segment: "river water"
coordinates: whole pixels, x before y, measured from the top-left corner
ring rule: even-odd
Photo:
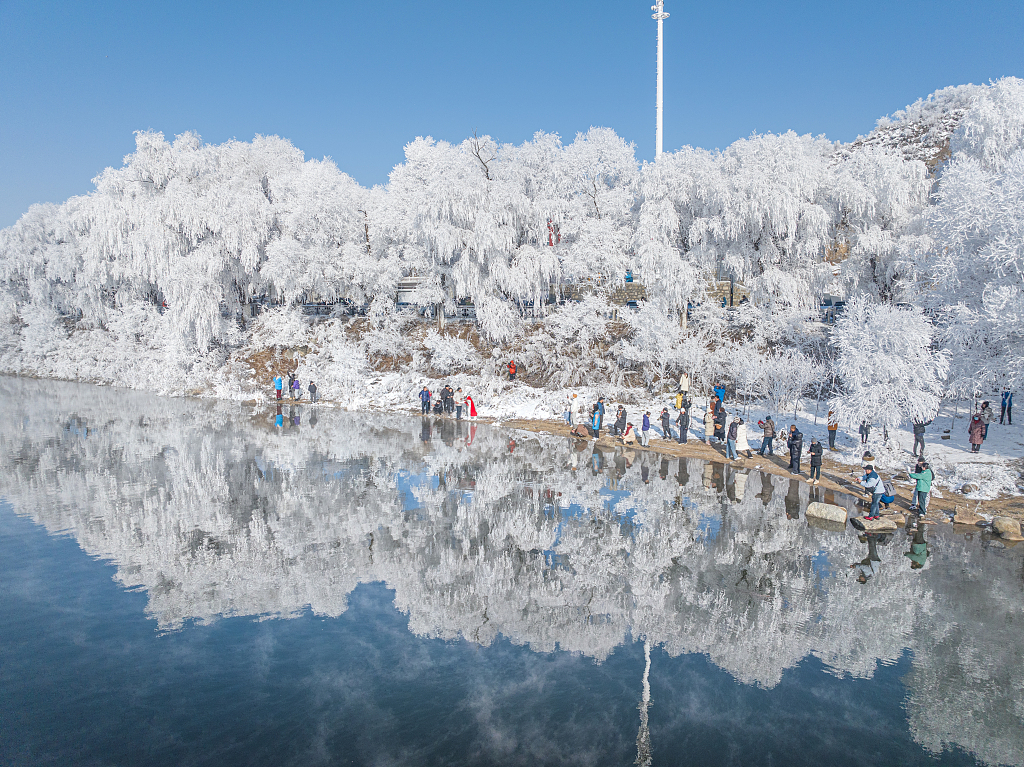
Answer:
[[[809,524],[803,513],[809,500],[850,501],[782,477],[639,452],[599,452],[561,438],[404,415],[358,414],[285,404],[279,413],[228,403],[166,398],[84,385],[0,377],[0,763],[101,765],[538,764],[623,765],[948,765],[1024,763],[1024,572],[1022,549],[948,527],[871,539]]]

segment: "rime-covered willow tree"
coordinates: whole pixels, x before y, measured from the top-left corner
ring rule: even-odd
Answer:
[[[153,315],[160,309],[181,345],[203,351],[212,343],[232,340],[237,329],[227,316],[256,294],[271,293],[291,301],[310,292],[329,298],[360,290],[367,275],[363,226],[357,211],[367,193],[329,161],[304,161],[301,152],[277,137],[258,137],[251,143],[232,141],[218,146],[204,145],[195,134],[184,134],[171,143],[158,133],[137,133],[137,148],[120,169],[108,169],[95,179],[96,191],[58,206],[36,207],[14,227],[4,231],[1,243],[7,319],[30,325],[70,317],[88,326],[102,326],[129,309]]]
[[[946,325],[942,340],[952,353],[951,389],[969,397],[988,386],[1019,386],[1024,380],[1024,80],[1007,78],[982,91],[964,117],[951,141],[953,156],[937,190],[938,203],[930,215],[931,248],[923,255],[921,266],[923,287],[932,289],[928,300]]]
[[[935,418],[949,366],[948,353],[932,349],[934,327],[920,310],[873,303],[863,294],[850,302],[844,315],[836,324],[831,341],[836,348],[835,371],[841,390],[829,403],[843,425],[854,425],[862,420],[892,428],[907,420],[924,422]]]
[[[405,242],[403,270],[421,277],[418,298],[425,303],[448,303],[461,298],[473,299],[484,333],[499,340],[513,336],[519,319],[510,302],[530,302],[538,309],[556,284],[600,275],[621,281],[628,267],[628,246],[632,223],[631,210],[638,171],[632,147],[607,129],[592,129],[565,147],[556,135],[540,133],[522,146],[498,145],[489,137],[475,137],[456,145],[421,137],[406,147],[406,160],[390,174],[389,195],[397,238]]]

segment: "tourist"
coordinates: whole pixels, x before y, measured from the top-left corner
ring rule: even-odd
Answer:
[[[276,392],[276,399],[281,400],[282,398],[283,380],[281,375],[278,373],[273,377],[273,382]]]
[[[570,428],[570,435],[574,437],[589,439],[592,435],[592,434],[589,428],[583,424],[579,424]]]
[[[766,448],[770,456],[774,456],[773,447],[773,442],[776,432],[776,428],[771,415],[768,415],[763,421],[759,421],[758,425],[763,431],[763,435],[761,445],[759,451],[759,455],[764,456]]]
[[[293,377],[291,385],[292,391],[292,399],[295,400],[301,399],[301,395],[302,395],[300,383],[297,377]]]
[[[914,421],[913,425],[914,443],[912,454],[916,457],[924,458],[924,449],[925,447],[924,438],[926,427],[933,422],[930,420],[925,422],[919,421]],[[920,446],[920,455],[918,455],[918,446]]]
[[[453,396],[454,405],[456,413],[456,420],[462,420],[462,412],[465,405],[465,396],[462,392],[461,386],[456,391]]]
[[[984,426],[983,440],[987,439],[988,427],[995,419],[994,412],[988,401],[982,401],[981,411],[982,419]]]
[[[718,399],[720,404],[724,405],[725,391],[725,387],[721,385],[714,387],[714,392]]]
[[[867,465],[864,470],[864,475],[860,483],[865,490],[871,495],[871,500],[869,513],[865,517],[865,519],[872,520],[879,518],[879,506],[885,491],[884,483],[874,469],[873,465]]]
[[[511,359],[508,364],[508,372],[510,381],[515,381],[516,377],[517,368],[514,359]]]
[[[980,452],[980,448],[984,438],[985,424],[980,413],[975,413],[970,420],[968,428],[969,442],[971,445],[971,452],[976,453]]]
[[[837,449],[835,445],[837,433],[839,427],[838,420],[838,416],[831,410],[829,410],[827,421],[827,426],[829,446],[829,451],[834,451]]]
[[[717,396],[713,395],[710,399],[708,408],[711,413],[713,417],[717,414],[717,410],[720,404],[720,401]]]
[[[688,394],[690,386],[690,378],[687,372],[683,372],[679,378],[678,387],[678,391],[684,395]]]
[[[599,432],[603,425],[603,419],[605,415],[605,411],[604,396],[599,397],[595,407],[598,416],[596,428],[599,436]]]
[[[820,480],[823,449],[817,438],[812,438],[811,444],[809,448],[810,460],[810,470],[808,482],[814,485],[820,484]]]
[[[683,406],[684,394],[682,391],[677,391],[675,398],[675,407],[677,410],[681,410]]]
[[[681,444],[686,444],[688,439],[688,433],[690,418],[688,408],[682,408],[679,413],[676,420],[678,428],[678,442]]]
[[[747,435],[747,426],[743,418],[739,418],[739,422],[737,430],[736,447],[737,453],[741,454],[745,452],[747,458],[752,458],[752,451],[749,445]]]
[[[628,421],[623,428],[621,438],[624,445],[635,445],[637,441],[636,431],[632,423]]]
[[[564,416],[566,419],[567,423],[571,428],[573,425],[573,414],[574,400],[578,397],[574,392],[571,396],[567,394],[564,412]]]
[[[730,460],[739,460],[736,451],[736,440],[738,432],[740,417],[735,417],[733,421],[729,426],[726,438],[726,457]]]
[[[714,437],[721,442],[726,442],[726,421],[729,415],[723,406],[719,406],[714,419]]]
[[[663,433],[662,438],[664,440],[672,440],[671,422],[671,418],[667,408],[664,407],[660,415],[660,419]]]
[[[795,424],[791,424],[787,444],[790,455],[790,463],[789,468],[791,473],[800,474],[800,464],[803,441],[803,435],[797,428]]]
[[[475,406],[475,403],[470,393],[467,392],[465,398],[468,415],[471,420],[475,420],[477,416],[477,410]],[[475,425],[470,428],[475,430]]]
[[[713,436],[714,422],[714,415],[710,405],[705,414],[703,419],[704,429],[704,443],[710,445],[710,441]]]
[[[627,421],[627,415],[624,406],[619,405],[617,410],[616,419],[614,423],[612,432],[613,436],[621,436],[624,434]]]
[[[640,435],[640,441],[642,446],[647,447],[649,446],[650,416],[650,411],[646,411],[642,419],[642,423]]]
[[[1007,420],[1008,425],[1012,425],[1012,392],[1006,389],[1002,392],[1001,401],[1000,425],[1004,424],[1004,416]]]
[[[935,475],[927,462],[921,462],[914,472],[908,474],[911,479],[916,480],[915,497],[914,502],[911,506],[911,510],[917,509],[921,515],[927,514],[927,510],[930,492],[930,487]]]
[[[600,403],[595,403],[592,410],[590,424],[592,434],[594,438],[599,439],[600,437],[601,422]]]
[[[862,420],[859,429],[861,440],[861,444],[867,444],[869,438],[869,434],[871,429],[871,425],[866,422],[866,420]]]
[[[430,411],[430,407],[431,393],[425,385],[424,385],[419,395],[421,402],[421,415],[427,415]]]
[[[310,397],[310,402],[314,404],[317,400],[317,395],[318,389],[316,384],[311,380],[307,387]]]

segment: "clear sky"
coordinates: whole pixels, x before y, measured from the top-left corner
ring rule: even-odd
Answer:
[[[153,128],[168,136],[194,129],[209,143],[277,133],[312,157],[328,156],[363,185],[383,184],[409,141],[421,134],[456,142],[476,131],[504,142],[522,142],[540,130],[560,133],[566,141],[593,125],[610,127],[635,145],[641,161],[653,158],[656,24],[650,17],[652,0],[437,2],[230,2],[0,0],[0,226],[10,225],[34,201],[59,201],[90,190],[93,177],[134,149],[133,131]],[[665,150],[688,144],[715,149],[754,132],[797,131],[847,141],[871,130],[876,120],[944,86],[1024,74],[1024,0],[845,2],[780,0],[773,2],[665,0]]]

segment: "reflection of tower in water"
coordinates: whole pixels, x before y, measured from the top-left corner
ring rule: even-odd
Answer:
[[[638,707],[640,711],[640,726],[637,737],[637,756],[635,764],[641,767],[650,767],[652,761],[650,741],[648,710],[651,705],[649,675],[651,666],[650,649],[650,641],[645,637],[644,644],[645,666],[642,683],[642,698]]]

